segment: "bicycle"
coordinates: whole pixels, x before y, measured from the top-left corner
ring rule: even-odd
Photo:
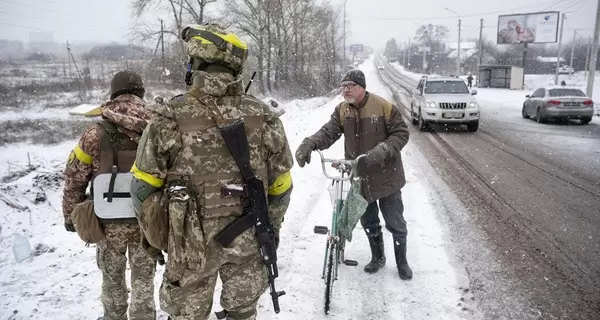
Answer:
[[[359,155],[355,160],[329,159],[325,158],[320,150],[317,150],[321,158],[322,169],[325,176],[332,180],[332,184],[328,188],[333,208],[331,227],[323,226],[314,226],[314,233],[319,234],[328,235],[326,242],[324,262],[323,263],[322,278],[325,282],[325,305],[324,310],[326,315],[330,312],[331,296],[333,289],[333,283],[337,280],[339,263],[342,262],[346,265],[351,266],[358,266],[358,261],[345,259],[344,252],[345,239],[339,234],[337,223],[337,219],[343,207],[344,202],[349,190],[350,182],[355,176],[357,169],[358,160],[366,155]],[[331,166],[340,172],[340,176],[332,176],[328,174],[325,164],[331,162]]]

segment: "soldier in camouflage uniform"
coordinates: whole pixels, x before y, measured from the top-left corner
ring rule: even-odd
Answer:
[[[97,264],[102,273],[102,288],[101,299],[104,311],[104,320],[127,320],[128,298],[128,291],[125,279],[126,265],[128,257],[131,270],[131,304],[129,308],[129,319],[146,320],[155,319],[154,285],[153,283],[156,263],[144,250],[140,245],[141,233],[135,217],[132,221],[102,221],[105,239],[97,244]],[[65,181],[62,204],[66,230],[74,233],[75,229],[70,216],[74,206],[86,199],[86,188],[104,167],[101,160],[101,140],[103,135],[108,133],[99,123],[89,127],[71,153],[64,173]],[[115,75],[111,83],[111,99],[101,106],[103,120],[114,124],[119,132],[137,143],[143,130],[146,126],[150,117],[143,100],[144,90],[141,77],[136,73],[129,71],[122,71]],[[130,169],[131,163],[126,170]]]
[[[247,45],[236,36],[217,24],[186,27],[182,32],[182,37],[187,43],[190,62],[188,70],[191,87],[186,94],[174,98],[156,112],[142,136],[133,171],[132,196],[137,207],[145,208],[150,193],[162,192],[168,211],[169,222],[168,239],[168,258],[160,293],[161,308],[169,314],[172,320],[208,319],[211,309],[218,274],[223,284],[220,302],[225,311],[217,313],[219,319],[242,320],[256,319],[256,303],[267,287],[266,269],[262,263],[254,227],[245,230],[227,247],[222,246],[213,239],[217,234],[242,214],[242,210],[247,204],[246,197],[228,195],[221,192],[223,187],[231,188],[242,187],[242,176],[217,127],[213,110],[221,114],[221,120],[228,122],[243,118],[250,151],[250,163],[255,174],[262,179],[268,196],[269,219],[276,230],[280,228],[292,188],[291,170],[293,159],[278,111],[272,107],[245,93],[241,77],[242,66],[247,56]],[[151,237],[152,230],[142,229],[145,234]]]

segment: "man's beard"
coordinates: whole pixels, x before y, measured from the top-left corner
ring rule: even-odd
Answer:
[[[344,97],[345,101],[350,104],[354,104],[356,103],[356,99],[352,97]]]

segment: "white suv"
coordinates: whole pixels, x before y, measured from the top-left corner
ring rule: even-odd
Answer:
[[[411,103],[411,113],[412,123],[419,126],[420,131],[426,131],[429,123],[452,124],[466,124],[469,131],[474,132],[478,130],[480,115],[480,111],[478,101],[473,96],[477,94],[476,90],[470,90],[462,79],[455,77],[423,76],[420,80],[414,92]]]

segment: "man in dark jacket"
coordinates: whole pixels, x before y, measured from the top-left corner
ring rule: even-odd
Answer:
[[[412,279],[412,271],[407,263],[406,254],[407,227],[403,215],[403,204],[401,196],[401,189],[405,184],[405,176],[400,151],[409,141],[409,131],[398,108],[383,98],[366,91],[366,82],[364,74],[356,69],[348,72],[341,81],[342,94],[345,100],[336,107],[329,120],[321,129],[311,136],[304,139],[295,154],[298,163],[301,167],[310,162],[311,151],[327,149],[337,141],[343,133],[345,140],[345,159],[353,159],[362,154],[367,154],[359,163],[358,174],[363,178],[362,193],[369,205],[361,219],[361,223],[367,235],[372,253],[372,260],[363,269],[369,273],[374,273],[384,266],[386,261],[384,251],[383,236],[378,215],[381,208],[387,229],[393,234],[395,258],[400,278],[404,280]]]

